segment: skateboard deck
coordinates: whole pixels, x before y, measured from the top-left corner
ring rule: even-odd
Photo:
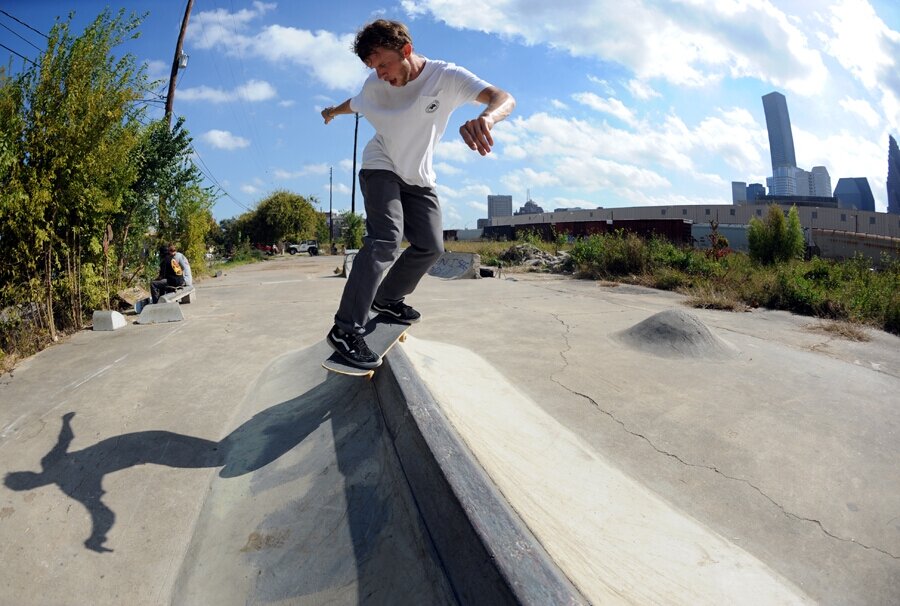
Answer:
[[[404,341],[410,325],[398,322],[382,316],[378,316],[368,322],[364,336],[366,342],[370,349],[381,356],[384,357],[398,341]],[[350,363],[335,352],[322,363],[323,367],[330,371],[340,374],[352,376],[364,376],[370,379],[374,376],[375,369],[364,369]]]

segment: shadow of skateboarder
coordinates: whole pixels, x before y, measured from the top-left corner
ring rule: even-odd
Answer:
[[[222,467],[218,475],[224,478],[236,477],[256,470],[274,461],[300,443],[332,415],[335,404],[345,397],[348,383],[329,379],[301,396],[279,403],[258,413],[218,442],[163,430],[142,431],[111,437],[78,451],[68,452],[74,436],[72,427],[73,411],[63,415],[61,428],[55,445],[41,460],[41,471],[13,471],[5,476],[4,483],[10,490],[25,491],[54,484],[66,495],[84,505],[92,519],[92,533],[84,543],[87,548],[99,553],[113,551],[104,546],[116,515],[103,501],[103,479],[108,474],[139,465],[152,464],[178,468],[201,468]]]

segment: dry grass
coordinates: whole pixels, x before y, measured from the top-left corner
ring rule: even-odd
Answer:
[[[689,297],[686,304],[692,307],[706,309],[711,309],[741,312],[746,311],[750,308],[734,294],[719,289],[714,286],[707,284],[703,284],[694,288],[686,289],[686,293]]]
[[[823,322],[816,324],[806,325],[805,330],[809,332],[821,333],[842,338],[856,342],[867,342],[871,340],[863,328],[858,325],[846,322]]]

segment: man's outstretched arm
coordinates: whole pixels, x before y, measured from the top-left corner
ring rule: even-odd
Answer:
[[[472,150],[476,150],[483,156],[489,153],[494,143],[490,132],[495,124],[509,116],[515,107],[515,100],[512,95],[494,86],[490,86],[481,91],[475,100],[487,106],[478,117],[463,124],[459,130],[464,141]]]
[[[351,114],[355,113],[350,107],[351,100],[349,99],[337,106],[330,106],[322,110],[321,114],[324,119],[324,123],[327,124],[334,119],[335,116],[343,114]]]

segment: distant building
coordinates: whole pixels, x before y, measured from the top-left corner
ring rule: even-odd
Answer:
[[[797,167],[790,120],[785,96],[775,91],[762,97],[767,127],[773,175],[776,169],[783,167]]]
[[[519,211],[515,213],[516,216],[520,215],[537,214],[541,214],[545,211],[532,200],[528,200],[524,206],[520,207]]]
[[[732,203],[736,205],[747,203],[747,186],[745,182],[732,181]]]
[[[829,196],[822,197],[816,196],[802,196],[798,195],[784,196],[764,195],[757,198],[752,203],[762,205],[779,204],[787,206],[794,205],[800,207],[830,208],[834,209],[838,208],[838,202],[837,198]]]
[[[896,141],[893,136],[889,136],[888,172],[887,179],[887,213],[900,214],[900,150]]]
[[[751,202],[762,196],[766,196],[766,191],[765,187],[761,184],[757,183],[753,183],[748,185],[746,189],[746,198],[748,202]]]
[[[874,212],[875,206],[873,194],[867,179],[864,176],[859,178],[843,178],[839,179],[834,191],[834,197],[838,199],[838,207],[845,209],[853,209]]]
[[[810,173],[810,187],[809,196],[830,197],[832,193],[831,179],[826,167],[822,166],[815,166]]]
[[[512,195],[488,195],[487,199],[488,203],[488,219],[496,217],[504,217],[513,216]]]
[[[481,218],[477,220],[477,227],[478,229],[482,229],[488,226],[492,223],[491,222],[490,218]]]

